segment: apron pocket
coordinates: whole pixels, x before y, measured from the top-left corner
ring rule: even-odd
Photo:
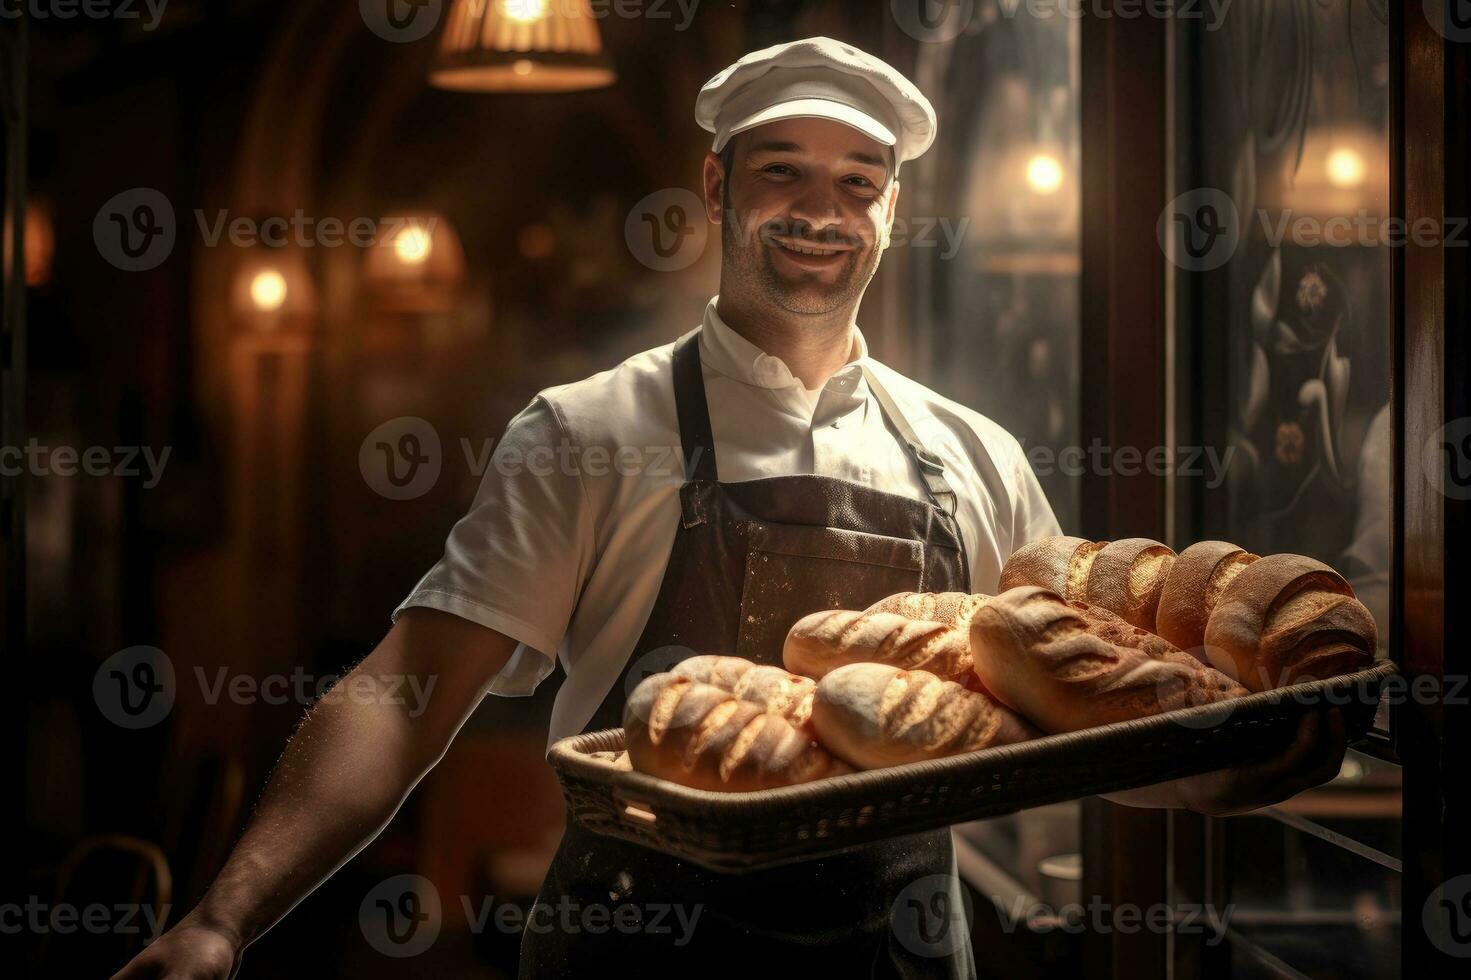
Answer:
[[[743,525],[748,539],[736,655],[761,663],[781,664],[781,650],[788,631],[797,620],[811,613],[831,609],[860,610],[894,593],[919,590],[923,577],[924,542],[917,540],[825,527],[748,522]]]

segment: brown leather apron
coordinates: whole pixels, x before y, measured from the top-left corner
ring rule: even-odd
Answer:
[[[962,908],[949,829],[890,840],[839,855],[743,875],[723,875],[646,848],[583,830],[570,820],[523,936],[520,977],[697,976],[749,968],[755,977],[974,977],[969,935],[936,936],[933,919],[916,930],[906,916]],[[781,647],[789,625],[810,612],[833,608],[860,609],[900,591],[969,591],[967,565],[942,462],[926,451],[872,372],[864,372],[889,427],[908,448],[928,487],[931,501],[916,500],[840,479],[808,475],[719,483],[696,333],[676,344],[673,361],[677,413],[688,478],[680,490],[682,517],[654,609],[620,677],[600,705],[586,730],[619,727],[626,694],[644,676],[698,653],[733,653],[761,663],[781,664]],[[941,925],[964,932],[964,919],[953,914]]]

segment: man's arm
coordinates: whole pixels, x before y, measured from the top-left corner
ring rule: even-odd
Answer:
[[[350,693],[316,705],[287,745],[244,834],[198,906],[115,976],[114,980],[140,980],[164,976],[189,980],[223,980],[237,969],[241,952],[379,833],[425,773],[436,764],[517,644],[512,638],[457,617],[430,609],[412,608],[404,612],[382,642],[333,689]],[[402,690],[428,690],[427,705],[403,697]]]

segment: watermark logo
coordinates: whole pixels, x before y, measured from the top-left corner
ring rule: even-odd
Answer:
[[[920,878],[900,891],[890,909],[891,927],[897,940],[913,954],[926,957],[946,957],[954,955],[970,943],[971,901],[964,889],[958,888],[952,875],[938,874]]]
[[[171,660],[162,650],[151,646],[135,646],[118,651],[100,665],[93,678],[93,698],[104,717],[121,728],[133,730],[149,728],[165,718],[171,710],[176,696],[176,678]]]
[[[423,39],[436,27],[442,14],[443,0],[359,0],[360,14],[366,26],[376,35],[386,41],[397,43],[411,43]]]
[[[943,43],[954,39],[964,32],[971,22],[975,12],[975,0],[891,0],[890,6],[893,19],[899,28],[906,34],[919,41]]]
[[[1422,467],[1432,487],[1448,498],[1459,500],[1471,499],[1471,417],[1462,417],[1447,424],[1431,435],[1422,449]]]
[[[637,686],[651,676],[670,671],[679,663],[697,654],[693,649],[680,645],[670,645],[655,648],[642,654],[631,664],[624,681],[624,697],[627,704]]]
[[[438,481],[442,466],[442,452],[437,430],[427,420],[412,416],[402,416],[383,423],[369,433],[360,446],[359,459],[360,472],[368,486],[383,497],[393,500],[415,499],[428,492]]]
[[[93,224],[94,242],[103,258],[118,269],[131,272],[152,270],[164,262],[172,253],[177,237],[177,227],[173,205],[163,193],[153,188],[141,187],[121,192],[110,199],[99,209]]]
[[[1169,260],[1179,267],[1191,271],[1208,271],[1224,265],[1236,251],[1240,238],[1240,219],[1234,203],[1226,193],[1216,188],[1195,188],[1178,196],[1165,207],[1157,221],[1157,238],[1160,246]]]
[[[422,954],[436,941],[442,922],[442,912],[439,894],[432,882],[418,874],[402,874],[385,879],[366,894],[359,908],[359,925],[366,940],[375,949],[386,956],[404,958]]]
[[[1430,894],[1422,910],[1422,923],[1431,942],[1437,949],[1450,956],[1461,958],[1471,957],[1471,875],[1459,875],[1443,883]]]
[[[1433,28],[1448,40],[1460,43],[1471,41],[1471,0],[1422,0],[1427,20]]]
[[[655,191],[637,202],[626,217],[624,231],[626,244],[634,258],[649,269],[661,272],[677,271],[688,267],[698,260],[704,251],[708,235],[708,227],[701,198],[688,189],[676,187]]]

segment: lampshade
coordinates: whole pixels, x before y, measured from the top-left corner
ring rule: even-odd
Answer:
[[[463,91],[498,92],[562,92],[603,87],[615,81],[615,74],[603,56],[600,32],[587,0],[453,0],[430,76],[431,83],[440,88]]]

